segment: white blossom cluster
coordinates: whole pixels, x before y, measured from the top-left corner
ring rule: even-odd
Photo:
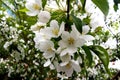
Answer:
[[[22,31],[17,29],[20,25],[21,24],[16,24],[14,28],[14,26],[10,26],[5,22],[7,18],[14,16],[8,12],[6,11],[4,12],[0,11],[0,14],[4,14],[6,16],[0,19],[3,21],[0,25],[4,27],[0,29],[3,34],[9,33],[9,36],[5,35],[7,39],[3,47],[6,49],[9,49],[9,46],[15,43],[19,43],[21,44],[17,44],[17,48],[20,52],[16,51],[13,50],[10,55],[10,56],[15,59],[7,61],[1,58],[0,60],[0,64],[2,63],[7,64],[7,62],[11,63],[17,66],[17,68],[14,68],[13,65],[8,65],[4,68],[8,69],[8,77],[11,77],[13,73],[22,73],[20,72],[25,73],[20,75],[21,77],[25,77],[27,80],[26,76],[30,73],[32,73],[31,80],[38,76],[36,74],[37,71],[39,74],[41,68],[39,68],[41,64],[44,64],[44,67],[48,67],[52,70],[55,70],[57,73],[57,77],[59,77],[62,79],[68,79],[68,78],[73,76],[75,71],[76,73],[78,78],[74,78],[77,80],[86,80],[85,76],[83,76],[84,72],[83,72],[82,76],[81,74],[83,70],[83,66],[81,66],[85,61],[82,60],[81,56],[78,56],[78,55],[81,49],[81,53],[82,55],[83,53],[85,58],[87,56],[86,55],[84,51],[83,52],[82,54],[82,48],[81,47],[85,45],[93,45],[92,39],[93,40],[101,40],[106,36],[97,35],[96,33],[94,37],[88,34],[94,32],[98,27],[102,27],[101,32],[103,31],[107,31],[108,29],[106,28],[105,21],[104,22],[105,17],[98,7],[97,7],[93,4],[91,0],[87,0],[86,2],[85,9],[86,13],[81,13],[77,12],[82,5],[80,1],[81,0],[74,0],[79,2],[75,3],[71,3],[72,9],[76,16],[82,20],[83,20],[88,17],[90,20],[89,24],[86,25],[86,24],[82,26],[82,32],[80,33],[77,29],[75,23],[74,23],[70,26],[71,30],[69,31],[66,30],[65,22],[60,22],[56,19],[52,19],[52,15],[51,14],[52,12],[61,10],[61,11],[65,12],[67,11],[67,7],[66,0],[57,0],[60,2],[56,4],[56,0],[47,0],[47,3],[43,9],[43,4],[42,4],[44,0],[26,0],[26,2],[25,6],[27,10],[26,14],[33,17],[33,16],[37,17],[37,22],[33,25],[31,26],[30,30],[34,32],[35,36],[34,38],[35,46],[36,50],[41,52],[39,53],[30,48],[29,45],[34,43],[31,42],[31,40],[26,41],[23,39],[19,38]],[[109,27],[112,32],[115,35],[119,33],[119,12],[118,10],[114,16],[115,12],[113,12],[113,8],[110,3],[110,9],[112,8],[112,11],[109,12],[107,17],[106,19],[108,25],[112,20],[112,25],[110,26]],[[93,76],[91,77],[101,76],[102,74],[99,68],[95,68],[95,64],[96,65],[100,62],[98,56],[94,54],[95,53],[91,51],[93,59],[94,60],[91,68],[87,68],[85,64],[85,68],[88,73],[87,75],[90,77]],[[111,50],[107,52],[109,53],[113,53],[112,49],[116,49],[116,45],[117,43],[115,38],[114,38],[110,35],[108,39],[107,38],[105,42],[99,44],[102,46],[106,49],[110,49]],[[109,62],[109,68],[120,70],[120,60],[116,60],[118,61]],[[23,1],[15,0],[17,4],[21,4],[23,8],[24,6]],[[10,7],[14,12],[15,8],[14,5],[10,5],[8,1],[6,4],[11,6]],[[19,63],[20,61],[24,59],[28,61],[28,63],[26,61],[24,62]],[[34,35],[30,33],[27,37],[30,39],[29,37]],[[31,58],[35,57],[35,59],[31,59],[30,55],[35,55]],[[32,72],[32,69],[36,69],[36,72],[33,73]],[[32,67],[29,63],[30,60],[32,64]],[[26,26],[23,30],[25,29],[25,31],[27,30]],[[25,25],[28,22],[24,22]],[[3,40],[0,40],[1,44]],[[49,70],[47,73],[49,76]],[[44,77],[44,74],[41,75]],[[27,49],[29,49],[28,51],[27,53]],[[41,55],[42,53],[42,57],[41,59]],[[103,75],[106,76],[106,74]],[[36,54],[33,53],[35,52]],[[76,57],[77,54],[77,59]]]
[[[74,56],[77,52],[80,47],[84,45],[87,41],[90,41],[94,39],[94,37],[90,35],[86,34],[89,32],[90,28],[88,25],[83,26],[81,34],[76,28],[75,24],[74,24],[71,26],[72,30],[70,32],[66,31],[65,30],[65,22],[60,23],[60,26],[57,20],[51,20],[50,22],[51,17],[50,12],[42,10],[42,1],[40,0],[36,0],[30,1],[30,0],[26,2],[26,7],[29,11],[26,13],[30,16],[33,16],[37,15],[38,17],[38,21],[35,25],[31,26],[31,30],[35,33],[34,43],[35,41],[35,47],[42,52],[43,52],[43,55],[46,60],[45,64],[44,62],[44,67],[50,67],[50,69],[55,69],[58,71],[56,72],[61,72],[65,73],[64,75],[68,77],[71,77],[73,73],[73,71],[76,71],[77,73],[81,71],[80,64],[81,61],[78,60],[80,60],[78,56],[78,59],[74,60]],[[50,23],[50,25],[48,27],[47,24],[49,21]]]

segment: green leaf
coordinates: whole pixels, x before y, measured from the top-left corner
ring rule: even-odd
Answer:
[[[109,8],[108,1],[106,0],[92,0],[93,3],[103,12],[105,16],[108,14]]]
[[[86,18],[83,18],[83,25],[89,25],[90,21],[90,19],[88,15]]]
[[[94,46],[89,46],[89,47],[99,58],[102,62],[107,72],[110,74],[110,72],[108,68],[109,61],[109,57],[107,52],[103,47],[96,45]]]
[[[21,12],[25,12],[30,11],[26,8],[18,10]]]
[[[113,6],[115,11],[119,10],[118,9],[118,4],[114,4],[114,6]]]
[[[85,11],[86,0],[80,0],[82,4],[82,10]]]
[[[47,0],[42,0],[42,7],[44,8],[47,2]]]
[[[82,4],[83,7],[84,1],[85,0],[80,0]]]
[[[55,10],[57,11],[52,11],[51,14],[51,20],[55,19],[56,20],[60,23],[63,21],[65,21],[66,16],[64,11],[60,10]]]
[[[71,15],[73,22],[74,22],[77,29],[81,34],[82,32],[82,21],[80,19],[73,15]]]
[[[88,46],[84,46],[81,48],[83,48],[86,54],[86,58],[87,58],[89,63],[88,66],[91,66],[92,64],[93,58],[90,50]]]

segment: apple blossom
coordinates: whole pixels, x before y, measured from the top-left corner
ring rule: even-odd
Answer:
[[[40,13],[38,15],[38,21],[44,23],[50,22],[49,21],[51,17],[50,12],[46,11],[40,11]]]
[[[82,46],[85,42],[85,40],[81,38],[80,38],[79,34],[80,35],[78,31],[75,31],[78,29],[74,29],[76,27],[74,26],[71,27],[75,27],[71,29],[73,30],[70,32],[70,33],[66,31],[63,32],[61,38],[63,39],[61,40],[60,40],[58,44],[59,44],[59,46],[64,50],[59,54],[62,56],[66,54],[66,53],[70,53],[68,54],[73,55],[73,53],[77,52],[77,48]]]
[[[68,61],[70,62],[64,62],[60,63],[60,67],[61,66],[63,73],[64,71],[67,77],[71,77],[73,73],[73,71],[80,72],[81,71],[78,61],[72,60]]]
[[[108,67],[112,69],[115,69],[120,70],[120,60],[118,58],[118,60],[111,62],[109,62],[109,66]]]
[[[39,49],[40,51],[40,46],[41,42],[43,42],[47,40],[51,40],[50,39],[49,35],[45,34],[44,34],[46,30],[47,29],[41,29],[40,32],[35,32],[34,43],[35,41],[35,48]]]
[[[42,1],[40,0],[27,0],[26,5],[25,3],[26,8],[30,11],[27,11],[26,14],[30,16],[34,16],[38,15],[38,12],[39,14],[41,7],[42,9]]]
[[[39,46],[41,51],[43,52],[43,56],[47,59],[50,58],[55,57],[55,53],[54,44],[52,41],[46,40],[48,41],[41,41],[40,46]]]
[[[60,28],[57,21],[56,20],[52,20],[50,23],[49,31],[47,33],[51,35],[51,37],[57,37],[61,35],[64,30],[64,25],[65,25],[63,21],[60,26]]]
[[[38,31],[39,32],[41,28],[42,28],[47,25],[45,23],[37,22],[37,23],[31,26],[31,29],[34,33],[34,31]]]

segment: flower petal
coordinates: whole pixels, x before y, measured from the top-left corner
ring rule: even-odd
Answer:
[[[60,28],[59,27],[58,22],[56,20],[52,20],[50,23],[50,27]]]
[[[45,62],[44,67],[48,67],[51,63],[51,61],[49,59]]]
[[[91,41],[95,39],[93,36],[89,35],[82,35],[82,38],[86,41]]]
[[[71,60],[71,56],[67,53],[66,55],[60,57],[63,62],[69,62]]]
[[[65,72],[65,74],[68,76],[66,77],[71,77],[73,72],[73,68],[71,67],[70,69],[66,69]]]
[[[49,12],[47,11],[41,11],[38,15],[38,19],[39,17],[38,21],[45,23],[46,23],[50,20],[51,16]]]
[[[59,64],[61,65],[59,66],[65,66],[70,63],[68,62],[63,62]]]
[[[64,30],[65,23],[63,21],[60,26],[60,27],[59,31],[58,36],[60,36]]]
[[[90,28],[88,25],[86,25],[82,27],[82,34],[87,34],[89,32]]]
[[[71,60],[71,64],[73,68],[76,72],[80,72],[81,71],[80,66],[78,61]]]
[[[55,52],[49,53],[51,52],[47,53],[44,53],[43,56],[47,59],[52,58],[50,57],[55,57]]]

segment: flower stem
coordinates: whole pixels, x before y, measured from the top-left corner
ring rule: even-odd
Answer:
[[[82,10],[85,11],[86,0],[84,0],[83,6]]]
[[[69,31],[69,23],[68,25],[70,14],[69,15],[70,9],[70,0],[67,0],[67,20],[65,26],[65,31]]]
[[[70,5],[70,0],[67,0],[67,18],[69,21],[69,17]]]

